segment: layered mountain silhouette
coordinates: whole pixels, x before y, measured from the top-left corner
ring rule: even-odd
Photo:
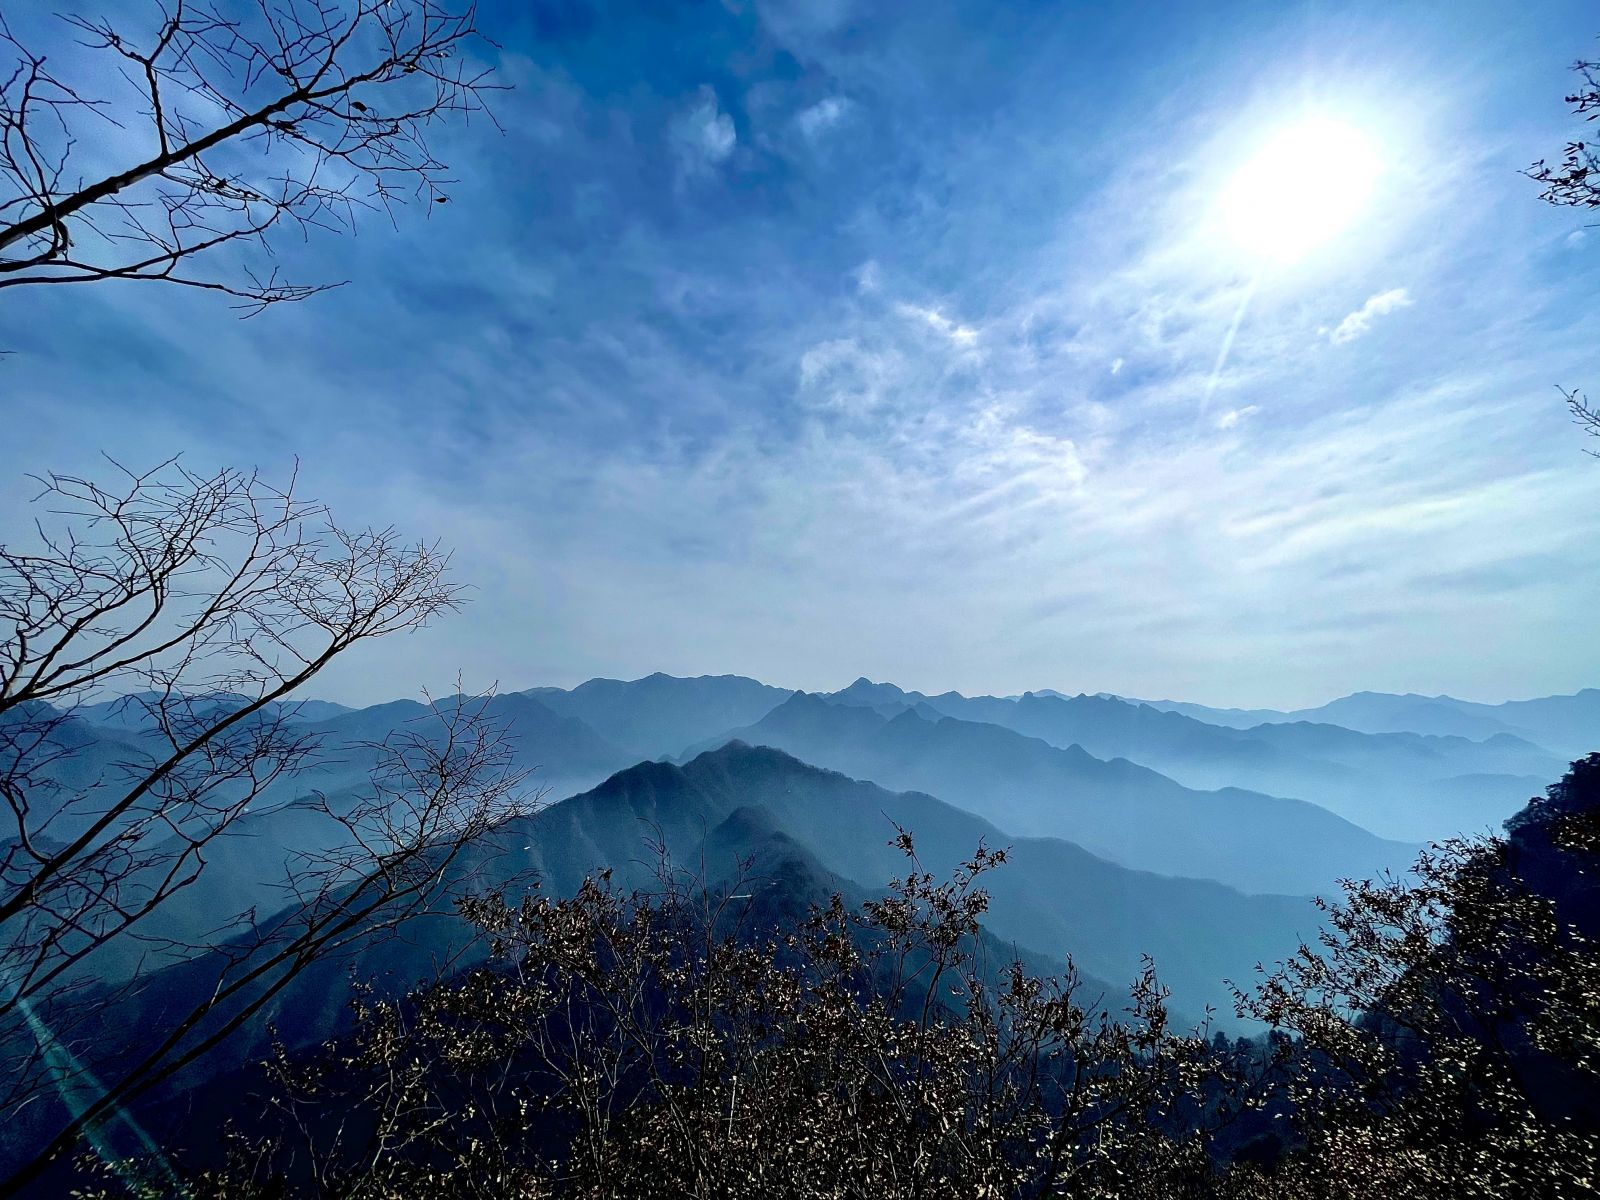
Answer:
[[[984,955],[1054,971],[1069,954],[1109,1007],[1151,954],[1179,1013],[1232,1012],[1227,980],[1243,982],[1314,935],[1321,921],[1307,896],[1332,891],[1336,879],[1407,867],[1418,841],[1495,825],[1562,772],[1561,754],[1594,741],[1600,691],[1499,705],[1365,692],[1304,712],[1250,711],[1040,691],[1005,697],[924,694],[865,679],[821,697],[733,675],[682,679],[661,675],[499,695],[484,703],[484,717],[507,730],[513,761],[553,803],[535,815],[504,823],[461,853],[448,870],[447,895],[538,886],[562,896],[602,869],[626,887],[653,888],[665,863],[760,926],[787,928],[834,889],[857,901],[909,868],[893,841],[899,827],[912,833],[922,867],[945,876],[983,843],[1010,848],[1010,862],[989,876]],[[212,979],[241,913],[269,928],[290,897],[282,885],[295,857],[331,847],[343,834],[316,806],[350,804],[366,792],[385,737],[443,732],[428,706],[405,700],[355,710],[312,700],[277,713],[323,744],[316,767],[275,783],[207,854],[208,870],[147,920],[138,939],[90,958],[73,982],[112,988],[138,971],[138,983],[105,1009],[106,1038],[157,1027]],[[469,962],[467,931],[448,902],[394,934],[356,939],[347,955],[316,964],[284,990],[243,1036],[178,1080],[173,1097],[267,1053],[268,1024],[287,1045],[303,1046],[337,1031],[345,1019],[350,973],[393,990]],[[35,813],[75,799],[55,837],[125,789],[161,742],[138,698],[81,706],[51,734],[61,751],[30,787]],[[193,698],[193,712],[226,711],[241,699],[223,694]],[[10,1135],[25,1144],[27,1116]]]
[[[899,828],[912,832],[920,865],[946,876],[981,845],[1010,848],[1010,861],[983,878],[992,900],[985,922],[993,955],[1058,966],[1069,954],[1112,1004],[1151,954],[1180,1011],[1197,1014],[1207,1005],[1229,1008],[1226,979],[1250,979],[1256,964],[1287,955],[1316,926],[1316,909],[1302,897],[1245,894],[1212,881],[1161,876],[1120,867],[1064,839],[1010,837],[992,824],[923,793],[897,792],[808,765],[776,749],[732,743],[680,765],[646,761],[615,774],[598,786],[530,816],[509,821],[455,858],[446,878],[446,896],[502,890],[514,897],[535,886],[552,895],[571,895],[583,880],[607,869],[621,888],[657,889],[664,868],[713,893],[739,892],[763,911],[793,922],[809,904],[838,890],[851,897],[880,894],[886,881],[906,873],[911,863],[893,843]],[[443,962],[461,968],[465,930],[446,899],[433,916],[415,919],[401,937],[377,937],[350,956],[314,967],[278,996],[259,1022],[251,1052],[266,1049],[268,1023],[288,1045],[308,1044],[340,1026],[347,977],[387,980],[393,990],[429,976]],[[203,956],[149,976],[124,1003],[117,1019],[137,1025],[139,1013],[177,1006],[216,969]]]
[[[485,700],[454,696],[437,703],[445,713],[462,704],[481,712],[484,721],[504,731],[514,754],[513,768],[533,772],[540,787],[561,797],[590,786],[640,757],[597,732],[590,723],[560,712],[529,693],[501,693]],[[429,706],[407,699],[349,712],[306,725],[305,729],[321,738],[326,751],[316,769],[300,777],[296,785],[335,789],[361,784],[377,755],[370,747],[398,730],[436,738],[443,727]]]
[[[491,698],[484,715],[506,728],[516,749],[512,768],[528,770],[548,799],[579,795],[638,761],[718,747],[732,739],[784,749],[803,761],[898,791],[921,791],[991,822],[1007,837],[1060,837],[1123,867],[1221,882],[1246,893],[1325,894],[1337,878],[1406,866],[1415,841],[1493,824],[1560,770],[1555,759],[1517,733],[1494,729],[1485,740],[1451,735],[1373,734],[1318,723],[1282,720],[1240,728],[1117,698],[1038,692],[1010,698],[923,694],[865,680],[821,698],[733,675],[681,679],[659,674],[632,681],[594,680],[570,690],[543,688]],[[300,728],[321,739],[324,751],[316,768],[276,784],[210,853],[210,870],[148,921],[149,938],[193,945],[224,935],[233,916],[269,913],[288,899],[283,885],[290,857],[330,847],[343,832],[304,801],[348,803],[363,792],[384,737],[437,725],[427,706],[404,700],[356,710],[308,700],[286,711]],[[129,765],[158,747],[140,697],[80,706],[55,735],[72,750],[46,773],[55,792],[31,798],[45,806],[58,796],[113,796],[130,778]],[[1580,728],[1584,706],[1597,693],[1479,708]],[[637,855],[599,827],[567,834],[609,853]],[[106,953],[87,968],[113,979],[138,965],[142,949],[125,961]],[[241,698],[219,695],[191,698],[196,711],[235,706]],[[544,867],[569,883],[560,850]],[[869,872],[857,880],[868,888],[883,881]]]
[[[1521,738],[1501,731],[1484,740],[1413,733],[1365,733],[1326,723],[1287,721],[1236,728],[1209,724],[1182,713],[1107,696],[1026,693],[1016,698],[968,697],[952,692],[930,696],[860,679],[850,687],[827,697],[835,703],[865,706],[887,716],[916,705],[956,718],[999,725],[1063,748],[1077,745],[1100,758],[1126,758],[1161,772],[1186,785],[1204,789],[1239,787],[1312,801],[1384,836],[1415,842],[1494,828],[1562,769],[1564,760]]]
[[[79,706],[73,711],[76,717],[103,727],[150,731],[158,726],[157,714],[164,703],[171,703],[172,697],[164,692],[144,691]],[[346,706],[323,700],[308,699],[277,701],[264,707],[263,713],[301,722],[323,721],[352,710]],[[181,697],[184,711],[196,718],[227,714],[245,706],[251,699],[238,693],[217,692]]]
[[[876,879],[907,872],[907,859],[887,844],[894,831],[883,809],[922,818],[945,807],[924,797],[901,797],[803,765],[775,751],[728,747],[682,767],[647,762],[618,774],[599,787],[529,819],[514,821],[455,860],[437,910],[410,922],[399,937],[384,933],[356,939],[347,953],[315,963],[283,989],[221,1049],[199,1060],[124,1115],[182,1145],[217,1142],[221,1122],[251,1119],[239,1100],[259,1085],[260,1070],[238,1065],[264,1061],[278,1045],[296,1053],[349,1029],[349,981],[355,977],[391,997],[438,977],[448,978],[482,962],[485,948],[453,913],[448,896],[499,889],[512,898],[535,885],[551,895],[570,895],[582,880],[608,868],[622,889],[659,890],[661,870],[670,869],[691,892],[703,895],[722,932],[755,938],[792,929],[837,892],[851,910],[885,890],[846,878],[830,861],[838,847],[819,853],[811,848],[815,821],[838,825],[853,813],[871,847],[861,860]],[[114,1039],[132,1061],[141,1048],[138,1030],[159,1030],[214,978],[227,956],[224,949],[147,976],[77,1028],[78,1037]],[[925,822],[937,834],[920,842],[925,863],[951,864],[996,831],[976,820],[947,812]],[[1037,975],[1061,975],[1066,962],[984,929],[973,948],[982,971],[995,980],[1015,960]],[[44,1098],[17,1117],[0,1146],[1,1167],[62,1116],[59,1101]],[[1127,978],[1100,979],[1081,967],[1078,1000],[1088,1009],[1118,1011],[1126,996]],[[1092,859],[1083,883],[1066,882],[1067,899],[1096,883]],[[1027,909],[1011,901],[1007,921],[1027,927]],[[1192,1024],[1200,1012],[1174,1006],[1174,1020]],[[1109,943],[1108,962],[1128,960],[1126,949]],[[1038,940],[1051,940],[1053,929],[1039,925]],[[985,881],[999,882],[1007,866]]]
[[[792,690],[774,687],[746,677],[730,675],[682,678],[656,673],[638,680],[593,679],[573,689],[537,688],[525,692],[561,715],[583,720],[601,736],[639,758],[655,758],[680,752],[685,746],[723,731],[753,722],[790,695]]]
[[[308,766],[268,786],[224,835],[207,845],[205,870],[141,920],[138,939],[118,939],[81,963],[74,975],[111,980],[174,958],[188,957],[246,919],[272,913],[294,899],[291,877],[309,860],[348,845],[350,833],[321,809],[346,810],[371,795],[370,777],[383,754],[380,744],[397,734],[441,739],[445,725],[428,705],[404,700],[357,710],[342,710],[326,720],[300,723],[296,729],[321,743]],[[50,764],[32,793],[34,828],[58,806],[66,806],[44,830],[56,841],[75,835],[132,787],[146,768],[171,752],[140,707],[80,707],[50,731]],[[461,703],[480,710],[486,723],[503,730],[512,752],[506,770],[528,772],[528,791],[561,797],[587,788],[635,760],[578,720],[558,715],[533,697],[514,693],[487,699],[455,697],[438,702],[444,713]],[[211,801],[220,807],[244,785],[235,782],[218,789]],[[0,719],[15,722],[52,713],[45,705]],[[114,713],[112,726],[91,724],[84,715]],[[6,747],[0,738],[0,770]]]
[[[1325,893],[1339,877],[1366,876],[1385,868],[1404,869],[1414,857],[1415,846],[1384,840],[1315,805],[1234,789],[1206,792],[1189,789],[1152,770],[1124,760],[1101,761],[1078,746],[1059,747],[996,725],[944,717],[925,704],[888,718],[875,709],[829,702],[824,698],[800,692],[755,724],[723,738],[776,747],[807,761],[892,788],[925,791],[986,818],[1014,834],[1064,837],[1125,866],[1168,874],[1212,878],[1250,892]]]
[[[1145,701],[1153,707],[1183,713],[1213,724],[1243,728],[1268,723],[1303,721],[1337,724],[1356,731],[1372,733],[1407,732],[1463,737],[1480,740],[1504,733],[1536,743],[1566,761],[1600,748],[1600,689],[1589,688],[1573,694],[1491,704],[1460,700],[1449,696],[1358,692],[1314,708],[1291,710],[1215,708],[1197,704],[1165,700]]]

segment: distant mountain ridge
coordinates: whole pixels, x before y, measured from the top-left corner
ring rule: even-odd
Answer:
[[[743,852],[761,848],[717,828],[736,813],[761,811],[761,841],[781,832],[841,882],[873,892],[906,869],[906,859],[892,846],[896,825],[912,831],[923,866],[943,876],[982,843],[1011,847],[1011,861],[986,879],[993,898],[986,926],[1002,941],[1050,957],[1071,954],[1088,974],[1120,986],[1137,972],[1142,953],[1153,954],[1181,1009],[1198,1014],[1207,1003],[1225,1009],[1229,994],[1223,980],[1248,978],[1256,964],[1287,953],[1316,925],[1316,911],[1304,897],[1246,894],[1212,880],[1169,877],[1122,867],[1062,839],[1016,837],[979,817],[926,794],[897,792],[802,762],[779,750],[733,743],[679,765],[645,761],[615,773],[596,787],[502,826],[463,853],[451,869],[450,888],[475,893],[537,879],[554,894],[568,894],[589,874],[610,867],[623,887],[651,885],[658,846],[680,867],[725,877]],[[409,939],[392,939],[364,954],[361,974],[392,972],[397,980],[414,979],[433,955],[445,953],[454,917],[441,924],[423,923]],[[335,1021],[342,1002],[331,995],[309,1002],[319,1028]]]
[[[1409,732],[1458,736],[1481,740],[1505,733],[1533,742],[1568,760],[1600,748],[1600,688],[1587,688],[1573,694],[1507,701],[1495,704],[1460,700],[1446,695],[1393,694],[1366,691],[1354,693],[1313,708],[1290,710],[1216,708],[1193,703],[1165,700],[1142,701],[1154,707],[1183,713],[1214,724],[1243,728],[1253,725],[1299,721],[1321,721],[1368,733]]]
[[[792,689],[778,688],[747,677],[730,675],[683,678],[657,673],[633,681],[594,678],[570,690],[544,687],[530,689],[522,694],[536,698],[557,713],[582,720],[604,738],[640,758],[654,758],[679,752],[683,747],[725,729],[751,723],[792,694]]]
[[[369,777],[382,756],[376,745],[397,733],[437,739],[444,729],[428,705],[405,699],[363,709],[343,710],[325,720],[300,722],[297,729],[321,741],[310,765],[269,785],[206,851],[207,869],[140,922],[141,939],[122,939],[82,964],[82,971],[113,979],[167,958],[191,954],[190,946],[226,936],[231,922],[251,912],[272,912],[285,902],[287,873],[302,856],[332,851],[347,842],[349,832],[306,800],[322,796],[336,812],[369,792]],[[446,713],[460,704],[480,710],[485,721],[508,732],[511,752],[507,770],[529,772],[528,792],[548,791],[559,798],[590,787],[636,760],[576,719],[559,715],[530,695],[511,693],[486,698],[450,696],[436,703]],[[75,802],[49,830],[56,837],[75,832],[141,777],[138,763],[158,761],[170,751],[150,723],[133,717],[113,726],[92,724],[81,715],[93,707],[80,705],[52,733],[52,741],[73,752],[49,765],[50,789],[37,789],[35,811],[71,796]],[[10,747],[0,737],[0,757]]]
[[[532,877],[562,894],[599,869],[612,869],[623,886],[650,885],[658,848],[726,890],[742,862],[781,883],[749,894],[770,916],[793,920],[823,888],[874,893],[907,865],[891,844],[896,824],[912,832],[925,868],[944,876],[983,842],[1011,848],[1011,862],[985,880],[993,899],[985,926],[997,943],[1039,961],[1070,953],[1084,971],[1119,988],[1151,953],[1181,1012],[1232,1011],[1225,981],[1247,982],[1256,965],[1285,957],[1321,923],[1306,894],[1330,892],[1335,879],[1409,865],[1414,838],[1384,839],[1369,830],[1454,829],[1496,819],[1560,774],[1552,745],[1583,745],[1600,690],[1496,706],[1364,692],[1297,715],[1034,691],[1014,697],[929,695],[862,678],[833,694],[811,695],[740,676],[681,678],[658,674],[631,681],[595,679],[571,689],[535,688],[484,700],[484,714],[514,738],[513,763],[560,803],[494,829],[454,862],[449,883],[459,891],[525,887]],[[377,743],[398,730],[427,730],[429,706],[400,700],[358,709],[308,700],[288,714],[330,749],[320,766],[277,784],[208,855],[208,870],[141,928],[151,940],[225,937],[230,915],[278,908],[286,860],[319,850],[335,824],[297,800],[316,790],[337,807],[366,785]],[[58,733],[76,754],[51,765],[51,782],[68,792],[125,786],[126,764],[158,743],[136,700],[79,706]],[[356,972],[405,985],[459,945],[459,919],[448,907],[361,950]],[[273,1011],[279,1026],[317,1037],[344,1019],[346,964],[319,964]],[[204,980],[203,962],[169,964],[137,1003],[160,1004],[162,990]],[[106,982],[123,976],[135,965],[108,954],[90,961]],[[238,696],[194,697],[195,711],[238,704]],[[137,1027],[137,1005],[106,1018]],[[1371,727],[1406,723],[1437,728],[1391,730]]]
[[[826,698],[831,702],[866,707],[888,717],[907,708],[930,710],[960,719],[995,724],[1064,748],[1077,745],[1101,759],[1125,758],[1154,769],[1189,787],[1207,790],[1235,787],[1311,801],[1386,837],[1418,842],[1496,826],[1565,766],[1563,760],[1520,738],[1502,732],[1485,741],[1411,733],[1366,734],[1334,725],[1303,722],[1259,725],[1244,729],[1210,724],[1182,713],[1105,695],[1069,697],[1030,692],[1016,698],[968,697],[952,692],[931,696],[861,679]],[[1473,781],[1460,787],[1449,786],[1463,775]]]
[[[1009,697],[926,694],[863,678],[827,696],[832,702],[867,707],[888,718],[910,708],[935,721],[939,715],[997,725],[1064,749],[1076,744],[1103,761],[1124,757],[1197,791],[1231,788],[1310,801],[1386,838],[1414,842],[1493,828],[1564,769],[1568,754],[1599,741],[1600,691],[1483,706],[1447,698],[1358,693],[1312,710],[1220,709],[1174,701],[1145,702],[1104,694],[1072,696],[1046,689]],[[636,680],[594,679],[570,689],[539,687],[516,694],[577,725],[558,728],[534,711],[518,730],[543,781],[557,795],[583,789],[629,761],[673,756],[758,722],[795,692],[736,674],[679,678],[658,672]],[[359,729],[374,739],[423,707],[407,700],[352,711],[320,700],[297,701],[293,717],[307,726],[336,732]],[[138,708],[127,699],[82,706],[77,713],[114,737],[125,737],[139,725]],[[195,700],[227,704],[238,698],[220,696]]]
[[[1556,774],[1554,762],[1512,735],[1496,732],[1487,741],[1357,733],[1327,725],[1280,723],[1242,730],[1113,698],[1027,693],[1013,700],[948,693],[931,696],[863,678],[824,699],[874,715],[865,724],[843,712],[840,727],[778,727],[795,714],[772,716],[798,694],[742,676],[673,677],[658,673],[633,681],[595,679],[571,689],[535,688],[489,699],[485,715],[509,728],[517,747],[514,763],[553,799],[582,792],[640,759],[671,757],[735,737],[778,745],[807,761],[898,790],[921,790],[994,819],[1010,835],[1063,835],[1114,861],[1171,875],[1216,878],[1252,892],[1326,892],[1335,876],[1405,865],[1416,837],[1487,825]],[[359,743],[377,742],[398,729],[426,728],[428,706],[408,699],[352,710],[314,700],[297,703],[292,716],[331,750],[320,767],[281,784],[239,826],[245,835],[216,850],[216,868],[153,923],[151,931],[177,934],[223,915],[272,905],[288,848],[315,847],[332,832],[311,815],[280,802],[315,789],[336,796],[361,788],[375,756]],[[67,731],[81,754],[55,768],[70,786],[112,783],[149,731],[136,698],[79,706]],[[1317,801],[1368,828],[1402,836],[1403,844],[1380,839],[1280,796]],[[192,697],[197,710],[236,703],[240,697]]]
[[[571,895],[585,879],[608,869],[621,889],[657,887],[660,850],[698,885],[723,890],[734,880],[755,899],[779,876],[806,884],[765,902],[795,905],[791,919],[804,913],[804,903],[839,889],[852,897],[880,893],[888,880],[907,871],[907,859],[894,845],[897,825],[913,832],[919,863],[940,876],[948,875],[981,844],[1011,848],[1010,861],[984,878],[992,902],[984,923],[998,952],[1054,964],[1069,953],[1091,979],[1105,980],[1111,1002],[1137,974],[1144,954],[1152,954],[1180,1010],[1198,1014],[1207,1003],[1223,1008],[1229,996],[1224,979],[1248,979],[1256,963],[1291,953],[1301,932],[1314,926],[1317,912],[1303,897],[1245,895],[1213,881],[1171,878],[1121,868],[1060,839],[1013,838],[980,818],[924,794],[895,792],[806,764],[775,749],[733,743],[679,765],[645,761],[612,775],[596,787],[505,825],[462,851],[448,871],[448,895],[507,889],[512,897],[535,885],[550,895]],[[353,968],[358,979],[390,978],[401,989],[456,953],[464,930],[447,901],[433,917],[416,922],[406,938],[383,937],[362,948]],[[307,1044],[344,1020],[341,986],[353,964],[344,960],[319,965],[274,1002],[269,1016],[289,1044]],[[135,1002],[159,1007],[165,991],[208,973],[198,960],[156,973]],[[271,1035],[264,1018],[251,1035],[263,1050]],[[137,1008],[128,1008],[117,1020],[137,1019]]]
[[[995,822],[1010,833],[1068,838],[1113,861],[1144,870],[1217,879],[1249,892],[1305,893],[1329,891],[1337,878],[1408,866],[1416,851],[1412,845],[1384,840],[1312,804],[1230,789],[1213,792],[1193,791],[1148,768],[1125,760],[1102,761],[1076,745],[1062,748],[994,724],[948,717],[931,708],[937,698],[888,718],[876,707],[837,703],[826,697],[797,692],[755,724],[711,739],[716,745],[735,740],[782,749],[806,762],[895,789],[923,791]],[[685,758],[712,745],[692,747]]]
[[[104,727],[138,731],[155,728],[154,715],[162,704],[178,700],[188,715],[199,718],[211,713],[225,713],[246,705],[252,698],[236,693],[222,692],[174,697],[164,693],[147,691],[79,705],[72,710],[76,718]],[[262,711],[268,715],[282,715],[287,719],[306,723],[326,720],[354,710],[346,706],[323,699],[271,701]]]

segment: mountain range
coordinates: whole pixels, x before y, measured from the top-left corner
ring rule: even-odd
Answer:
[[[756,723],[726,737],[785,750],[803,760],[894,789],[924,791],[980,815],[1012,834],[1067,838],[1108,859],[1135,869],[1216,879],[1246,891],[1302,894],[1325,890],[1337,878],[1405,868],[1415,856],[1416,846],[1386,841],[1318,806],[1237,789],[1198,792],[1126,759],[1101,760],[1074,743],[1063,748],[998,725],[947,717],[924,704],[889,717],[878,711],[798,692]]]
[[[1042,874],[995,905],[996,932],[1038,952],[1089,954],[1084,963],[1112,980],[1126,975],[1131,947],[1164,951],[1193,1011],[1217,995],[1225,945],[1241,949],[1240,961],[1293,950],[1291,931],[1313,928],[1279,919],[1345,877],[1406,868],[1419,843],[1493,825],[1560,773],[1564,748],[1580,745],[1597,691],[1496,706],[1364,693],[1303,713],[1227,710],[1040,691],[1013,697],[929,695],[863,679],[833,694],[813,695],[739,676],[680,678],[659,674],[632,681],[595,679],[570,690],[544,687],[492,697],[483,711],[513,739],[513,768],[525,770],[550,804],[542,831],[508,831],[506,844],[562,887],[575,886],[577,872],[642,860],[647,798],[659,787],[674,794],[659,820],[688,822],[668,840],[675,851],[698,853],[707,834],[739,808],[751,809],[839,878],[872,889],[895,871],[882,814],[901,813],[914,834],[952,852],[960,839],[1022,848],[1019,863],[1050,861],[1063,902],[1051,915]],[[315,795],[337,805],[361,794],[384,737],[428,728],[429,706],[401,700],[359,709],[310,700],[284,712],[324,745],[318,765],[270,788],[212,854],[212,867],[148,925],[150,935],[189,943],[223,935],[232,914],[269,912],[286,902],[283,883],[290,856],[327,847],[340,830],[303,801]],[[99,793],[111,794],[130,763],[159,744],[137,698],[81,705],[56,734],[73,752],[49,769],[53,789],[92,808]],[[705,751],[740,743],[784,752],[783,770],[745,750],[743,773],[724,766],[717,788]],[[1192,909],[1214,933],[1200,934],[1174,916],[1192,904],[1168,893],[1175,880],[1209,898]],[[597,805],[620,790],[645,808],[620,826]],[[794,807],[794,789],[828,797],[825,821]],[[1417,729],[1356,729],[1304,716],[1332,714],[1369,726],[1413,721]],[[948,844],[918,822],[944,828],[955,814],[970,824]],[[93,967],[110,978],[134,967],[106,954]],[[193,697],[194,708],[238,704],[238,696]],[[866,826],[840,797],[848,793],[876,817]],[[827,789],[799,773],[802,767],[831,772]],[[996,875],[1021,877],[1034,869],[1014,864]],[[1455,728],[1438,728],[1441,713],[1459,716]],[[1193,956],[1214,935],[1220,952]],[[1276,916],[1257,919],[1255,899]]]
[[[827,698],[834,703],[869,706],[887,715],[917,704],[952,717],[998,725],[1064,748],[1076,745],[1101,758],[1125,758],[1154,769],[1188,786],[1205,789],[1240,787],[1314,802],[1387,837],[1418,842],[1449,832],[1481,831],[1497,825],[1564,768],[1564,758],[1509,732],[1494,732],[1481,742],[1462,736],[1399,732],[1369,733],[1303,719],[1238,727],[1211,724],[1186,714],[1112,696],[1027,693],[1015,698],[967,697],[951,692],[931,697],[862,679]]]
[[[1336,724],[1363,733],[1407,732],[1462,737],[1479,740],[1506,733],[1535,743],[1568,760],[1592,750],[1600,723],[1600,689],[1590,688],[1571,694],[1489,704],[1446,697],[1360,691],[1317,707],[1293,710],[1215,708],[1191,703],[1164,700],[1143,702],[1156,708],[1184,713],[1213,724],[1244,728],[1267,724],[1302,721]]]
[[[1041,690],[1008,697],[926,694],[863,678],[834,693],[812,694],[737,676],[655,676],[439,701],[440,712],[470,702],[508,736],[510,770],[529,772],[543,809],[502,823],[451,863],[446,895],[537,886],[563,896],[603,869],[625,887],[652,888],[665,862],[767,922],[791,923],[831,891],[862,899],[912,867],[893,843],[900,828],[912,834],[921,868],[943,876],[983,845],[1007,849],[1009,861],[986,877],[985,953],[1055,970],[1069,955],[1108,1007],[1150,954],[1180,1014],[1231,1013],[1229,979],[1240,984],[1316,935],[1321,917],[1309,898],[1334,892],[1338,879],[1406,869],[1420,843],[1495,826],[1561,773],[1566,758],[1600,744],[1600,690],[1490,706],[1437,697],[1360,693],[1306,711],[1238,710]],[[149,918],[132,947],[98,953],[79,968],[77,983],[113,985],[139,971],[137,990],[119,994],[118,1030],[159,1027],[158,1011],[202,985],[240,915],[271,924],[290,898],[283,885],[296,857],[332,848],[342,832],[318,807],[353,804],[365,793],[385,739],[442,729],[429,706],[405,699],[358,709],[312,699],[273,711],[322,746],[314,766],[272,784],[208,854],[208,870]],[[351,958],[316,964],[273,1000],[270,1026],[284,1042],[302,1046],[341,1027],[351,974],[401,989],[446,962],[462,965],[467,932],[447,901],[394,936],[357,941]],[[29,799],[39,813],[65,806],[57,838],[116,796],[164,742],[141,697],[78,705],[50,734],[61,755],[35,774]],[[227,1055],[198,1065],[174,1086],[188,1090],[267,1050],[268,1026],[260,1022]],[[194,714],[230,710],[243,698],[222,694],[187,699]],[[26,749],[0,727],[0,757]],[[158,954],[149,948],[168,939],[188,946]],[[9,722],[51,715],[14,709]]]

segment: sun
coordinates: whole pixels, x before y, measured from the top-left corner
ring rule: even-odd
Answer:
[[[1267,141],[1232,178],[1220,197],[1221,214],[1234,241],[1249,254],[1279,265],[1291,264],[1348,229],[1366,208],[1384,164],[1371,140],[1360,130],[1335,118],[1311,117],[1283,129]]]

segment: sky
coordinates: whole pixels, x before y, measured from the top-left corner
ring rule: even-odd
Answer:
[[[470,607],[420,634],[366,646],[319,678],[317,695],[362,704],[433,689],[570,685],[592,676],[740,673],[815,691],[867,676],[922,690],[1008,694],[1035,687],[1293,708],[1364,688],[1500,700],[1600,686],[1593,608],[1600,581],[1600,466],[1567,416],[1557,386],[1600,388],[1600,228],[1542,203],[1521,170],[1582,132],[1563,105],[1573,59],[1595,51],[1600,18],[1590,2],[973,4],[792,0],[507,3],[480,5],[499,124],[442,129],[434,145],[456,174],[449,204],[278,247],[286,275],[346,286],[244,321],[213,297],[146,284],[10,290],[0,300],[0,532],[25,519],[26,471],[90,469],[96,456],[290,472],[346,524],[388,525],[453,548]],[[1305,218],[1348,193],[1361,183],[1345,217],[1291,261],[1264,249],[1264,229],[1306,233]],[[1262,159],[1310,134],[1326,153]],[[1269,204],[1238,207],[1240,180],[1262,182]],[[1365,160],[1338,151],[1339,130],[1359,139]]]

